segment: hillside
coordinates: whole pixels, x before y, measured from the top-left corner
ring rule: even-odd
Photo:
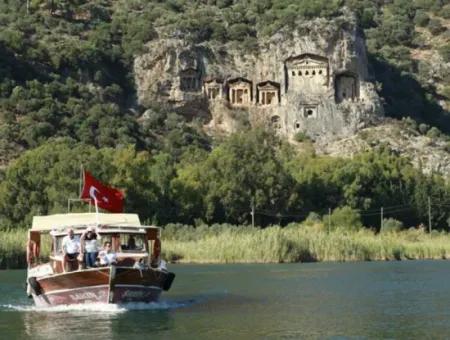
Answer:
[[[421,223],[427,214],[424,204],[431,193],[444,202],[447,198],[442,176],[423,177],[420,168],[445,175],[448,168],[450,51],[449,34],[450,6],[446,1],[416,0],[377,1],[373,0],[281,0],[195,0],[146,1],[142,0],[0,1],[0,167],[0,221],[2,225],[23,224],[34,214],[62,210],[67,196],[76,191],[79,163],[84,163],[105,180],[126,189],[130,208],[159,223],[176,222],[248,222],[250,201],[254,201],[262,224],[288,222],[314,211],[324,213],[331,207],[348,206],[361,212],[377,208],[382,204],[401,202],[413,209],[413,214],[399,218],[409,225]],[[447,229],[447,212],[436,210],[436,224]],[[212,104],[205,101],[205,84],[211,84],[208,99],[221,95],[226,100]],[[245,93],[253,106],[232,108],[232,92],[239,105]],[[308,63],[318,82],[309,83],[302,80]],[[276,134],[248,129],[260,125],[286,131]],[[360,158],[350,162],[339,159],[364,150]],[[310,148],[339,158],[316,156]],[[418,151],[424,160],[409,166]],[[296,82],[309,90],[291,92]],[[282,105],[259,108],[277,99]],[[368,168],[364,178],[354,167]],[[293,144],[289,145],[278,136],[287,136]],[[380,178],[376,177],[380,167],[386,170]],[[366,192],[364,185],[374,186],[375,190]],[[348,175],[333,167],[343,167]],[[245,159],[249,166],[240,169]]]
[[[388,3],[366,0],[360,1],[354,0],[330,2],[322,0],[296,1],[187,1],[37,1],[22,2],[2,1],[0,18],[3,28],[0,34],[0,96],[1,126],[0,155],[4,162],[17,156],[22,150],[35,147],[55,136],[68,136],[99,147],[131,143],[136,143],[142,148],[153,147],[155,131],[145,131],[135,120],[145,109],[137,105],[135,97],[136,90],[132,66],[134,57],[146,52],[146,43],[166,37],[176,37],[192,43],[233,44],[246,50],[255,50],[259,40],[317,17],[328,19],[340,16],[344,5],[357,14],[359,26],[364,30],[367,40],[369,65],[384,103],[385,114],[395,117],[411,116],[447,132],[450,126],[447,121],[448,91],[447,85],[449,74],[448,63],[448,19],[450,6],[438,1],[396,1]]]

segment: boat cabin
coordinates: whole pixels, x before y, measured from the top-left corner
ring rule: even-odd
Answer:
[[[100,251],[105,242],[111,242],[112,252],[116,254],[117,260],[116,266],[131,267],[145,265],[158,267],[160,263],[160,235],[162,230],[158,227],[141,225],[138,216],[134,214],[106,214],[84,213],[82,214],[68,214],[34,217],[32,227],[29,233],[27,248],[27,260],[29,267],[35,267],[39,261],[39,251],[41,244],[41,235],[46,234],[50,235],[51,248],[49,256],[49,265],[47,270],[54,274],[63,272],[63,260],[64,256],[62,246],[63,240],[69,229],[73,229],[75,238],[80,238],[87,228],[91,227],[97,235],[97,246]],[[68,262],[69,266],[66,270],[71,271],[80,269],[78,260]]]

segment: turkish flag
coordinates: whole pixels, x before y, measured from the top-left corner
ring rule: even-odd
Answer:
[[[124,198],[123,193],[117,189],[110,187],[106,186],[91,175],[88,171],[84,171],[84,184],[83,189],[81,194],[81,198],[89,200],[89,203],[95,205],[95,200],[97,201],[97,205],[101,208],[107,210],[111,212],[118,213],[123,212]]]

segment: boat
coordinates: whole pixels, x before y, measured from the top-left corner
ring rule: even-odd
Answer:
[[[133,302],[149,303],[158,301],[162,291],[169,290],[175,277],[174,273],[168,271],[165,261],[161,259],[161,228],[154,226],[147,226],[141,225],[138,215],[121,213],[110,214],[104,213],[69,213],[44,216],[34,216],[31,228],[28,232],[27,251],[27,293],[34,301],[37,307],[93,303],[119,304]],[[77,261],[71,261],[67,267],[63,269],[64,257],[62,247],[63,238],[67,235],[69,229],[73,229],[75,237],[79,237],[88,228],[93,228],[101,242],[109,241],[117,257],[116,264],[86,268]],[[48,261],[42,263],[40,259],[40,249],[44,242],[50,243],[50,253]],[[133,244],[132,248],[126,241],[133,237]]]

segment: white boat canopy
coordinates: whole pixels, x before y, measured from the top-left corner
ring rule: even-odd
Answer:
[[[59,214],[44,216],[34,216],[31,231],[49,231],[57,229],[63,229],[69,227],[73,227],[77,228],[81,227],[102,225],[122,227],[149,228],[141,225],[139,218],[137,214],[121,214],[89,213],[70,213],[66,214]]]

